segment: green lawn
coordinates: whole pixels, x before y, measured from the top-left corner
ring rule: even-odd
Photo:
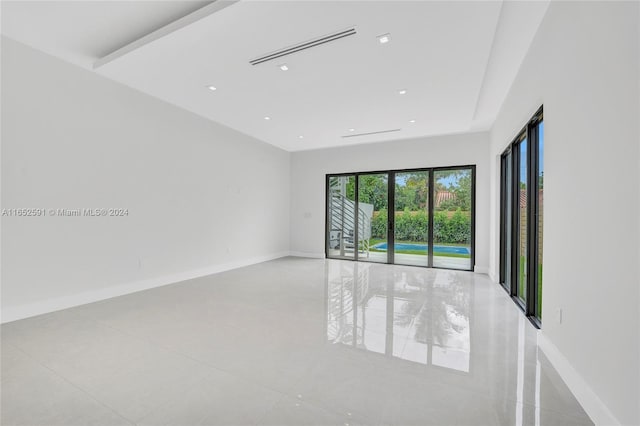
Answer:
[[[541,319],[542,301],[542,264],[538,264],[538,301],[536,309],[536,316]],[[525,273],[524,268],[525,264],[525,260],[524,256],[520,256],[519,282],[519,294],[526,295],[525,289],[526,289]]]

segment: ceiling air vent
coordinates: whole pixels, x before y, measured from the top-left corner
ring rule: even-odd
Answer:
[[[400,131],[402,129],[388,129],[390,130],[385,130],[370,132],[365,133],[353,134],[343,135],[342,138],[349,138],[354,137],[371,135],[387,133]]]
[[[349,28],[351,29],[344,30],[327,35],[322,36],[312,40],[297,44],[257,58],[249,61],[250,65],[256,65],[279,58],[311,48],[357,34],[355,28]]]

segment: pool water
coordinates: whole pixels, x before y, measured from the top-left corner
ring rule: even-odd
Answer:
[[[465,247],[457,246],[444,246],[434,245],[434,252],[441,253],[469,254],[470,254],[469,248]],[[395,252],[405,250],[424,251],[428,251],[428,245],[424,244],[396,243],[394,244]],[[387,242],[376,244],[372,247],[379,250],[387,250]]]

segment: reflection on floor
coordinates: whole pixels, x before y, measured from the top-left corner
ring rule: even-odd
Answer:
[[[447,268],[452,269],[467,270],[471,269],[470,262],[470,258],[461,258],[442,256],[433,256],[434,265],[439,268]],[[394,257],[394,263],[400,265],[419,266],[428,267],[428,257],[424,255],[407,254],[401,253],[396,253]],[[369,253],[359,253],[359,259],[363,261],[383,263],[387,262],[387,252],[369,252]],[[333,257],[337,257],[341,256],[340,250],[330,250],[329,255]],[[353,252],[345,252],[347,258],[353,257]]]
[[[469,372],[470,348],[470,336],[469,305],[473,287],[466,286],[462,281],[459,274],[453,271],[443,271],[437,274],[426,274],[422,271],[411,269],[400,270],[394,273],[393,280],[382,281],[369,279],[372,265],[358,264],[345,268],[340,263],[329,263],[328,270],[328,338],[331,342],[344,344],[410,361]]]
[[[1,424],[14,425],[506,425],[581,425],[593,424],[536,345],[537,334],[499,287],[484,276],[465,272],[328,260],[286,258],[3,325],[2,328]]]

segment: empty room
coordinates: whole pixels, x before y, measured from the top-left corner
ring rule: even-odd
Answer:
[[[636,1],[390,1],[254,0],[2,1],[1,6],[1,143],[0,424],[4,426],[423,425],[539,426],[640,425],[640,3]]]

